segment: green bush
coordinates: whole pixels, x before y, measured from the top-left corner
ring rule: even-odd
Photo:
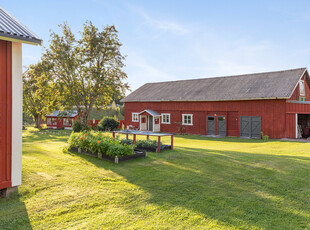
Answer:
[[[133,140],[129,139],[122,139],[120,140],[121,144],[125,145],[124,144],[130,145],[133,144]]]
[[[72,128],[74,132],[81,132],[83,130],[83,126],[81,122],[79,120],[75,120],[73,124]]]
[[[80,132],[78,133],[72,132],[68,140],[68,144],[67,149],[69,149],[73,147],[79,148],[90,151],[94,153],[100,154],[99,153],[108,155],[112,157],[130,155],[134,153],[134,150],[135,146],[131,144],[121,144],[121,141],[120,141],[109,136],[105,136],[104,134],[100,132],[90,131],[83,131],[85,132]]]
[[[134,147],[133,145],[129,145],[125,144],[123,145],[119,143],[114,143],[116,142],[112,143],[111,143],[106,153],[108,155],[112,157],[119,156],[131,155],[133,153]]]
[[[136,141],[136,143],[137,147],[152,148],[157,148],[158,146],[158,141],[154,140],[140,140]],[[162,145],[162,143],[159,144]]]
[[[119,125],[119,121],[112,117],[105,117],[98,123],[97,127],[98,125],[98,130],[103,131],[113,131],[118,129]]]

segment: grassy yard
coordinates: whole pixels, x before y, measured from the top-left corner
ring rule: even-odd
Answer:
[[[235,138],[213,139],[196,136],[176,136],[175,141],[175,150],[158,153],[149,153],[147,158],[115,164],[84,155],[63,153],[62,149],[69,135],[67,131],[37,131],[30,128],[24,132],[23,155],[23,184],[19,189],[19,193],[5,199],[0,199],[0,229],[148,229],[310,229],[310,143],[251,140],[243,140]]]

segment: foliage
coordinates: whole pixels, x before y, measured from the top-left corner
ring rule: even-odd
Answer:
[[[264,134],[265,133],[261,132],[261,136],[264,141],[268,141],[269,140],[269,136]]]
[[[49,47],[43,55],[44,59],[51,64],[51,68],[53,80],[56,84],[57,88],[60,93],[61,106],[68,108],[76,107],[81,121],[84,127],[87,127],[87,123],[93,107],[97,107],[106,106],[112,99],[116,95],[124,95],[125,90],[129,88],[128,84],[123,82],[128,77],[123,70],[125,57],[121,54],[120,50],[121,44],[118,37],[118,32],[114,26],[105,26],[101,31],[90,22],[86,22],[81,33],[81,38],[77,39],[76,38],[67,24],[61,25],[63,34],[59,35],[55,33],[51,33],[51,41]]]
[[[121,144],[127,144],[128,145],[133,144],[133,140],[129,139],[122,139],[120,140]]]
[[[97,128],[98,126],[98,130],[103,131],[113,131],[118,129],[120,122],[115,119],[116,118],[110,117],[105,117],[98,123]]]
[[[54,83],[50,81],[49,74],[50,69],[48,64],[43,61],[41,61],[36,64],[30,65],[23,75],[23,102],[24,118],[31,116],[35,122],[36,129],[41,127],[43,116],[51,112],[56,108],[57,102],[57,91]]]
[[[157,148],[158,146],[158,141],[154,140],[137,140],[136,143],[137,147],[152,148]],[[159,144],[162,145],[162,143]]]
[[[79,132],[83,130],[83,126],[81,122],[79,120],[75,120],[73,123],[72,128],[74,132]]]
[[[124,120],[124,116],[123,112],[124,108],[122,105],[122,107],[115,109],[108,108],[108,107],[104,109],[102,108],[98,108],[100,109],[93,108],[93,109],[89,118],[91,120],[93,119],[100,120],[104,117],[113,117],[118,120]]]
[[[76,133],[72,132],[72,133],[68,140],[68,144],[67,149],[69,149],[73,147],[79,148],[90,151],[94,153],[100,153],[108,155],[112,157],[130,155],[134,153],[133,151],[135,146],[131,144],[121,144],[121,142],[120,141],[109,136],[107,136],[100,132],[91,131],[89,132],[84,132]]]

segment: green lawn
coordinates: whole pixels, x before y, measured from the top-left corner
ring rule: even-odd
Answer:
[[[85,155],[63,153],[62,149],[69,135],[68,131],[38,131],[30,128],[24,132],[23,155],[23,184],[19,189],[19,193],[7,198],[0,199],[0,229],[172,229],[310,229],[310,143],[251,140],[243,140],[235,138],[213,139],[196,136],[176,136],[175,141],[175,150],[158,153],[149,153],[147,158],[123,162],[118,165]]]

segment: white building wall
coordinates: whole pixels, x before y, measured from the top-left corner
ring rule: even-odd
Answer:
[[[22,93],[22,43],[12,42],[12,169],[11,176],[12,186],[16,186],[21,185],[22,177],[22,106],[23,102]]]

